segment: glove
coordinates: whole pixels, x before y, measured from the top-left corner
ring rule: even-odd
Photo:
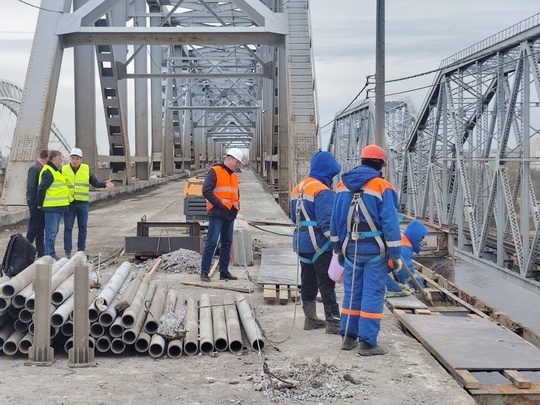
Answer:
[[[339,253],[338,256],[338,262],[340,266],[344,267],[345,261],[345,257],[343,253]]]
[[[407,295],[411,295],[415,292],[414,291],[408,284],[400,284],[400,288],[403,293],[407,293]]]
[[[392,267],[392,271],[394,275],[394,276],[398,277],[399,275],[399,273],[403,266],[403,263],[401,259],[393,259]]]

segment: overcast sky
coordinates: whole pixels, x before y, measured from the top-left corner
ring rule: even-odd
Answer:
[[[436,69],[443,59],[475,43],[540,12],[540,3],[536,0],[386,0],[386,79],[391,80]],[[376,0],[311,0],[310,4],[316,80],[318,94],[319,116],[321,126],[331,121],[337,111],[346,107],[364,85],[367,76],[375,73],[375,58]],[[10,81],[23,88],[38,10],[15,0],[1,0],[0,11],[0,79]],[[73,75],[72,52],[68,50],[64,55],[60,82],[53,120],[70,143],[74,142]],[[386,84],[386,94],[419,88],[431,84],[434,75],[429,75],[414,79]],[[423,89],[390,98],[410,97],[418,110],[428,90]],[[331,126],[322,131],[325,148]],[[100,153],[106,153],[107,146],[105,141],[99,145]],[[24,0],[28,3],[39,5],[40,0]],[[366,98],[364,92],[358,100]]]

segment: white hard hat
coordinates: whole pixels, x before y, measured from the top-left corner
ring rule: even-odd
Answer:
[[[82,158],[83,156],[82,150],[79,148],[73,148],[70,153],[70,156],[77,156]]]
[[[242,162],[244,158],[244,154],[243,154],[242,150],[241,150],[237,148],[232,148],[228,150],[227,150],[226,154],[227,156],[231,156],[238,160],[238,161]]]

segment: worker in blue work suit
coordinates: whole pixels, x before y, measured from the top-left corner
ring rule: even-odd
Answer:
[[[334,193],[332,189],[332,178],[341,172],[341,167],[330,152],[320,151],[313,155],[311,159],[309,176],[295,187],[291,194],[291,218],[297,226],[293,235],[293,249],[299,256],[301,267],[301,292],[302,304],[305,317],[304,330],[312,330],[326,327],[326,333],[333,334],[340,334],[340,314],[335,292],[335,282],[328,276],[328,270],[332,257],[332,248],[329,238]],[[316,308],[316,297],[319,290],[323,301],[326,322],[317,317]]]
[[[409,269],[414,276],[415,272],[412,258],[414,253],[418,254],[421,250],[424,237],[428,234],[428,230],[424,224],[416,219],[410,222],[402,235],[402,239],[401,260]],[[392,293],[405,293],[402,295],[408,295],[411,291],[418,290],[417,284],[413,281],[405,268],[401,268],[399,271],[395,271],[393,275],[389,273],[387,278],[386,285],[387,291]],[[415,276],[418,283],[423,289],[425,286],[423,281],[420,277]],[[393,264],[390,262],[388,267],[393,268]]]
[[[401,265],[401,235],[398,212],[398,197],[393,185],[381,177],[381,169],[386,166],[386,155],[383,149],[376,145],[367,145],[361,152],[361,165],[342,175],[342,181],[337,185],[330,230],[334,252],[338,253],[345,267],[344,294],[341,317],[342,350],[351,350],[359,344],[358,353],[363,356],[387,354],[387,349],[377,343],[384,305],[388,260],[392,259],[397,271]]]

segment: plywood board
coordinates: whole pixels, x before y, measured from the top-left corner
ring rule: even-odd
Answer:
[[[300,285],[300,269],[297,256],[291,249],[262,249],[261,254],[261,262],[257,282],[259,284],[291,285]]]
[[[412,334],[416,336],[432,354],[453,369],[480,370],[486,371],[493,370],[538,370],[540,366],[540,350],[528,342],[504,328],[491,321],[475,317],[426,316],[401,313],[399,317]]]

